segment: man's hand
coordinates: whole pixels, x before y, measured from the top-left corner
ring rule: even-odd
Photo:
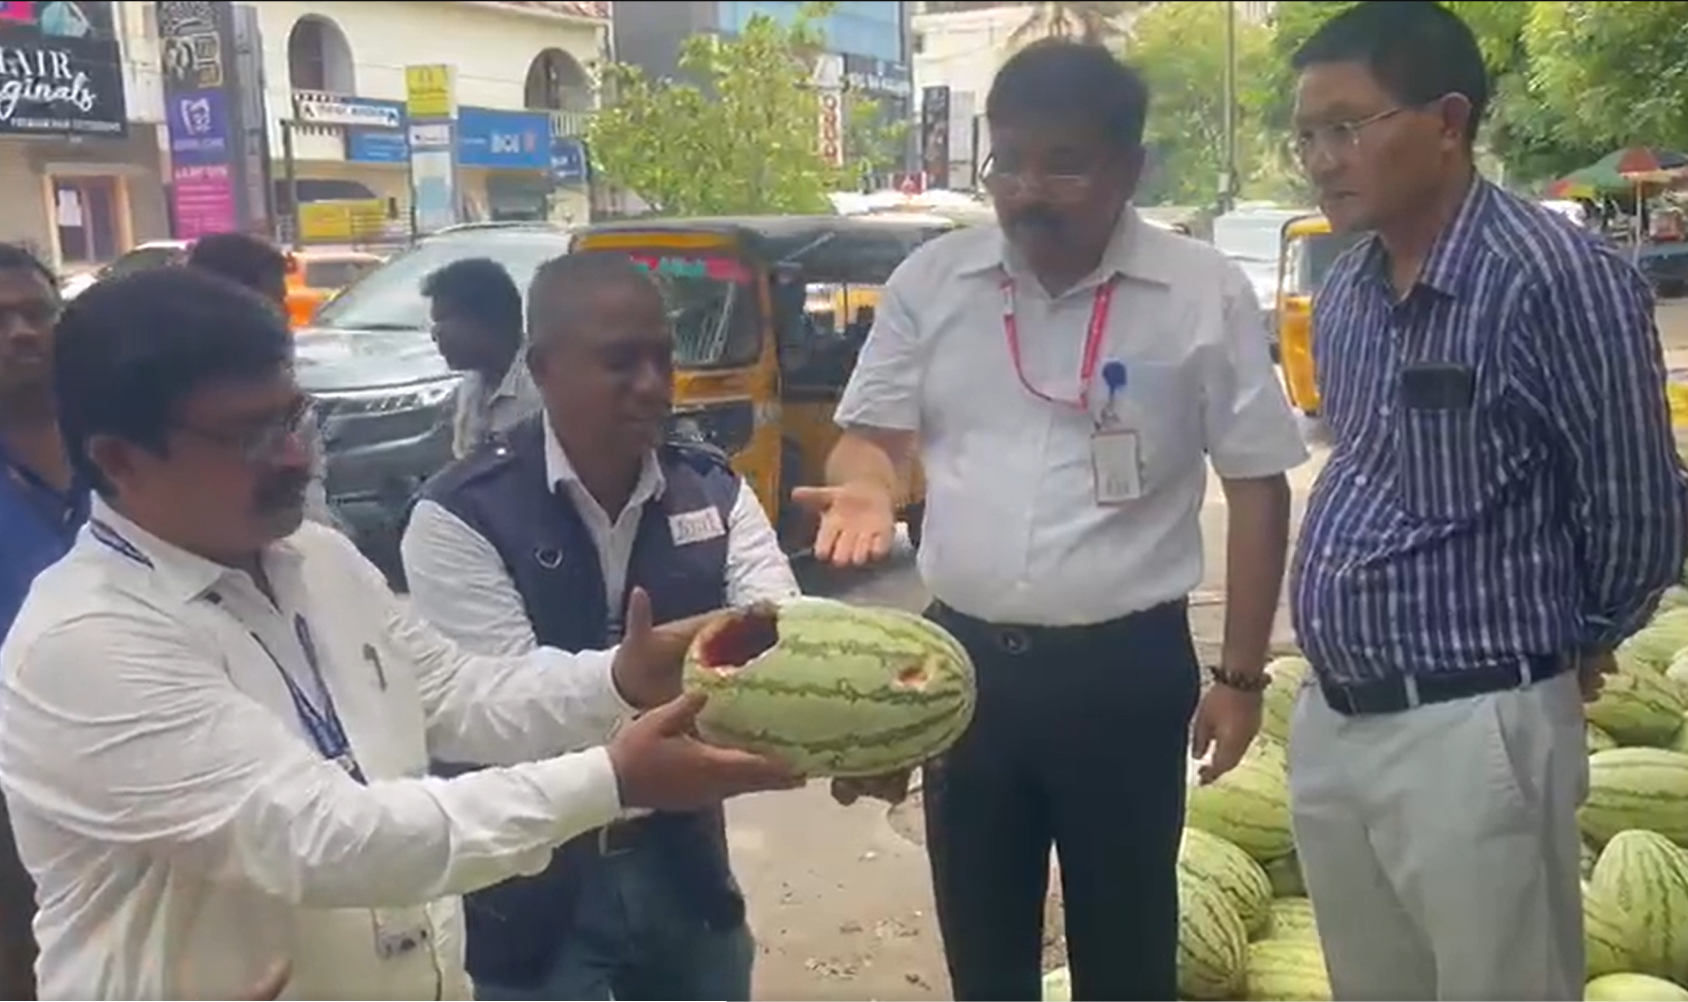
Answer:
[[[791,493],[794,502],[819,516],[820,521],[814,545],[814,555],[818,560],[840,567],[860,567],[889,556],[895,537],[895,503],[891,493],[885,486],[868,482],[829,487],[798,487]]]
[[[1579,684],[1585,702],[1594,702],[1601,694],[1607,676],[1614,674],[1618,669],[1614,656],[1611,652],[1584,654],[1579,660],[1577,666]]]
[[[622,642],[617,647],[612,669],[617,690],[627,703],[641,711],[665,704],[679,696],[682,689],[682,667],[685,655],[693,639],[703,627],[727,611],[711,612],[653,627],[649,597],[641,588],[634,588],[628,597]]]
[[[700,693],[690,693],[665,704],[628,723],[611,740],[607,748],[617,779],[623,806],[672,811],[699,810],[745,793],[796,788],[804,785],[804,778],[782,763],[757,754],[708,745],[693,734],[694,722],[707,699]]]
[[[1212,783],[1231,770],[1240,762],[1260,728],[1264,693],[1248,692],[1215,682],[1202,695],[1192,725],[1191,754],[1198,759],[1209,759],[1200,766],[1199,779],[1202,785]]]
[[[880,800],[894,806],[907,798],[912,775],[912,769],[873,777],[845,778],[833,779],[831,786],[831,794],[836,802],[844,806],[850,806],[863,797]]]

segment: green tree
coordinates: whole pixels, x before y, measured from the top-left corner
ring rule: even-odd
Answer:
[[[887,116],[885,109],[875,100],[847,90],[844,95],[844,111],[846,123],[844,138],[846,154],[859,171],[876,174],[900,169],[906,161],[906,146],[909,124],[906,120],[895,120]]]
[[[694,36],[685,43],[680,62],[684,75],[702,84],[648,77],[635,67],[615,63],[604,70],[607,105],[594,119],[586,135],[596,168],[607,181],[634,192],[664,213],[685,216],[745,213],[802,213],[830,211],[827,195],[861,174],[861,161],[837,168],[822,158],[818,145],[819,95],[810,85],[813,64],[825,41],[817,23],[831,9],[829,4],[810,4],[786,25],[764,15],[753,18],[736,37]]]
[[[1225,40],[1227,5],[1199,0],[1173,0],[1152,5],[1136,21],[1126,57],[1142,74],[1152,94],[1145,139],[1153,154],[1153,163],[1139,196],[1144,203],[1206,205],[1215,202],[1224,168]],[[1266,75],[1272,39],[1268,30],[1239,20],[1236,29],[1238,101],[1236,170],[1244,179],[1260,172],[1270,161],[1254,107],[1260,103],[1245,84]]]
[[[1533,92],[1557,117],[1557,133],[1561,139],[1603,153],[1628,144],[1688,148],[1688,9],[1678,3],[1634,0],[1622,3],[1532,2],[1524,37],[1530,56],[1529,74]]]

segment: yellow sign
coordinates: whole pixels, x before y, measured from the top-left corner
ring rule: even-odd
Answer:
[[[380,199],[357,199],[302,203],[299,207],[300,243],[352,243],[379,240],[384,234],[387,222],[385,202]]]
[[[451,118],[455,112],[454,75],[453,67],[442,64],[406,66],[405,71],[407,113],[411,120]]]

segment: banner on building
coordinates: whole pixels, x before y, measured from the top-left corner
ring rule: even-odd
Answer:
[[[0,5],[0,134],[123,137],[127,135],[127,115],[120,47],[113,21],[113,2],[9,2]]]

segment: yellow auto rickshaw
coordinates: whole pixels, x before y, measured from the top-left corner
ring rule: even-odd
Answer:
[[[879,216],[771,216],[619,221],[590,225],[575,232],[570,252],[626,252],[655,275],[666,296],[675,333],[675,427],[677,434],[714,444],[731,456],[736,469],[751,483],[791,553],[813,546],[814,520],[789,501],[794,487],[822,484],[827,457],[839,434],[832,416],[871,324],[879,290],[894,268],[919,245],[956,225],[946,219]],[[914,469],[898,508],[916,545],[923,516],[924,482]]]
[[[1314,299],[1332,265],[1341,253],[1360,239],[1361,234],[1336,234],[1322,214],[1310,214],[1291,219],[1282,226],[1274,319],[1281,367],[1288,397],[1293,407],[1309,417],[1317,415],[1320,401],[1312,348],[1312,314]]]

